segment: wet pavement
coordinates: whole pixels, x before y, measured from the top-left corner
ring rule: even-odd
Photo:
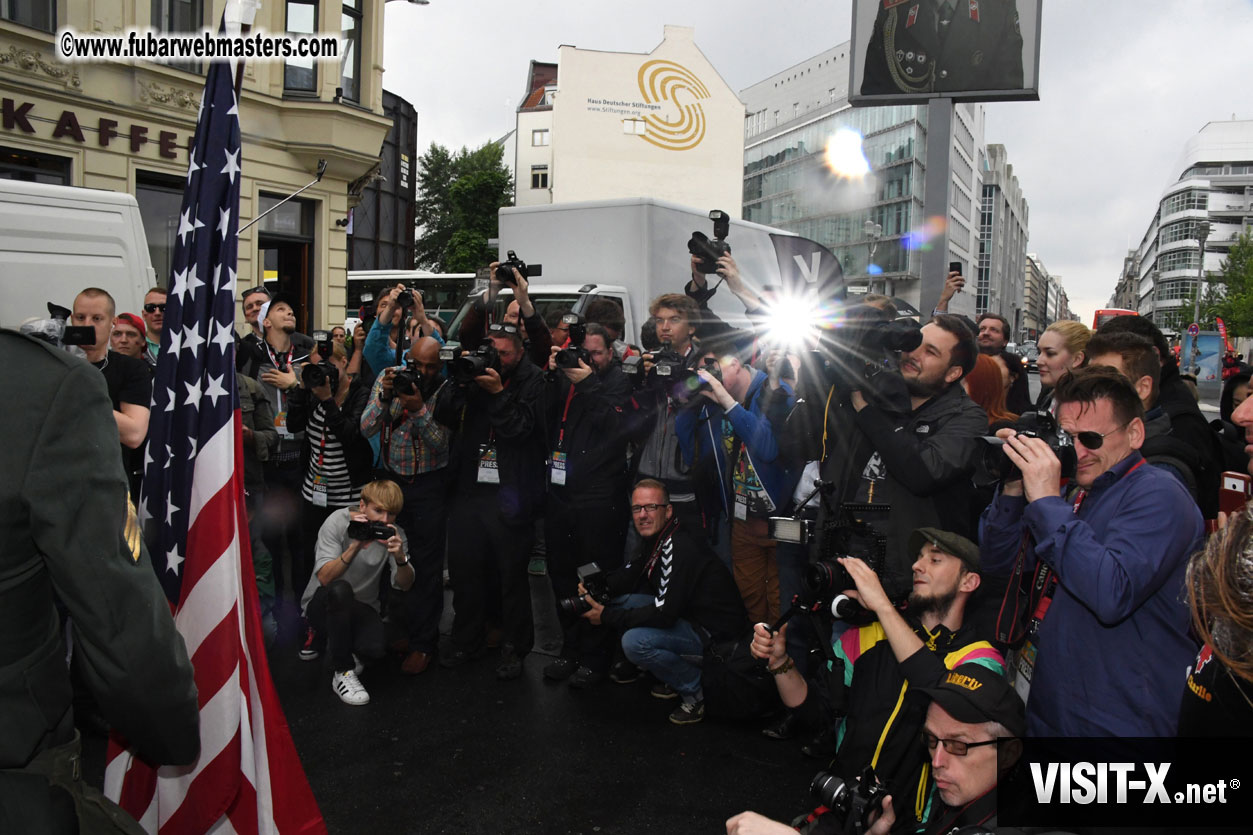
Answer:
[[[301,662],[294,646],[270,652],[271,670],[309,782],[331,833],[722,833],[725,819],[747,808],[784,820],[811,808],[807,785],[823,764],[800,754],[801,739],[777,742],[760,734],[761,721],[733,722],[708,717],[698,725],[678,727],[666,719],[677,702],[652,698],[647,675],[629,686],[606,682],[584,691],[543,680],[541,670],[561,648],[547,577],[530,578],[537,615],[536,650],[527,657],[522,679],[504,682],[494,679],[494,654],[451,671],[432,664],[426,673],[410,678],[399,671],[399,657],[389,657],[361,674],[372,701],[361,708],[343,704],[330,688],[330,671],[322,661]],[[103,747],[88,743],[87,753],[103,757]],[[452,610],[445,610],[446,634]]]

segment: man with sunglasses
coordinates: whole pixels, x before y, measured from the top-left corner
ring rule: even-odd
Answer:
[[[547,450],[544,411],[545,384],[543,372],[527,357],[518,327],[496,323],[488,329],[488,338],[499,359],[499,371],[489,366],[467,386],[457,388],[435,403],[435,420],[457,433],[452,452],[453,501],[449,516],[448,560],[455,612],[450,650],[441,654],[440,665],[451,668],[481,656],[486,650],[487,618],[498,605],[504,634],[496,675],[503,680],[519,678],[534,639],[532,607],[527,569],[536,520],[542,511],[546,485]]]
[[[1021,471],[1022,479],[1004,482],[981,522],[981,560],[991,573],[1012,576],[1007,602],[1017,603],[1026,618],[1026,642],[1014,663],[1015,686],[1027,702],[1028,733],[1033,736],[1174,736],[1179,704],[1177,681],[1196,653],[1197,644],[1189,635],[1189,614],[1183,591],[1187,559],[1202,545],[1203,521],[1195,503],[1177,478],[1146,464],[1140,452],[1145,439],[1144,410],[1136,390],[1121,373],[1106,366],[1075,371],[1057,385],[1054,396],[1059,426],[1073,439],[1077,462],[1076,477],[1061,486],[1061,461],[1046,441],[1001,430],[1007,456]]]
[[[167,289],[159,287],[153,287],[145,294],[142,314],[146,328],[146,350],[143,356],[149,365],[155,367],[159,355],[163,326],[164,314],[167,298]]]

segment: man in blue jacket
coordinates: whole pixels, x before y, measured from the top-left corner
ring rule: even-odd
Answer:
[[[1139,451],[1145,437],[1142,403],[1131,383],[1113,368],[1095,367],[1074,372],[1055,387],[1058,425],[1073,439],[1078,471],[1063,493],[1059,460],[1046,441],[1001,430],[1007,456],[1022,472],[1021,480],[1006,482],[981,519],[981,563],[991,572],[1009,573],[1032,589],[1025,607],[1029,618],[1026,642],[1013,661],[1016,687],[1027,702],[1028,736],[1174,736],[1180,701],[1177,683],[1196,653],[1183,586],[1187,560],[1202,544],[1203,522],[1196,505],[1176,478],[1145,463]]]
[[[779,380],[779,371],[787,359],[778,353],[769,364],[770,374],[744,364],[737,356],[708,354],[716,359],[716,366],[705,365],[697,372],[709,388],[701,394],[716,405],[707,423],[712,441],[702,445],[702,452],[716,461],[716,472],[721,474],[722,500],[731,522],[731,550],[734,576],[752,623],[773,622],[780,616],[779,574],[775,551],[778,544],[768,536],[768,517],[784,513],[796,484],[796,476],[783,460],[777,439],[795,399],[791,387]]]

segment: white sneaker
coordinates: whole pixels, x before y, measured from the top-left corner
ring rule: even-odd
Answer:
[[[354,670],[340,673],[334,673],[332,679],[332,687],[334,691],[344,703],[351,705],[366,705],[369,701],[369,694],[361,684]]]

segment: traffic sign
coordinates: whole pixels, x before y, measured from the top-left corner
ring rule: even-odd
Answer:
[[[1187,331],[1190,335],[1195,336],[1199,335],[1200,329],[1198,323],[1191,323],[1188,327]]]

